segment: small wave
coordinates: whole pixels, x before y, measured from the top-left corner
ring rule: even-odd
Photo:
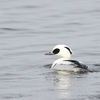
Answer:
[[[9,95],[5,95],[0,98],[6,99],[10,99],[17,98],[28,97],[32,95],[28,95],[18,94],[7,94]]]
[[[47,64],[49,65],[44,65],[45,68],[51,68],[52,64]]]
[[[24,9],[22,8],[26,9],[30,9],[41,8],[41,6],[31,5],[28,5],[26,6],[15,7],[17,8],[21,8]]]
[[[7,28],[0,28],[3,30],[8,30],[17,31],[19,29]]]
[[[93,64],[89,65],[89,70],[91,70],[93,72],[100,72],[100,66],[99,68],[100,64],[99,63],[97,64]]]
[[[100,95],[92,95],[94,96],[90,96],[89,99],[94,100],[100,100]]]
[[[92,64],[95,66],[100,66],[100,64]]]

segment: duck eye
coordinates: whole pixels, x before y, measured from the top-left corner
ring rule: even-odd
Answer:
[[[69,50],[70,54],[72,54],[72,50],[71,52],[70,48],[66,47],[65,48]]]
[[[53,50],[53,53],[56,54],[60,52],[60,49],[57,48]]]

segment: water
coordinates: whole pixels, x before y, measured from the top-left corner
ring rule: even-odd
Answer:
[[[100,51],[99,53],[100,47],[100,1],[98,0],[41,0],[28,0],[30,1],[24,0],[1,0],[0,3],[0,100],[58,100],[99,100],[100,98]],[[58,58],[54,56],[45,56],[44,53],[48,52],[57,44],[65,44],[71,47],[73,51],[72,59],[76,59],[81,61],[88,65],[89,67],[97,71],[92,73],[82,74],[74,74],[62,72],[56,72],[45,65],[51,64]]]

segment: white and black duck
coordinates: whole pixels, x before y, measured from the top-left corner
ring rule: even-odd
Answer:
[[[52,50],[51,52],[44,54],[47,55],[56,55],[60,57],[60,58],[53,62],[52,66],[51,67],[52,69],[61,70],[69,71],[78,72],[80,71],[85,72],[89,71],[88,66],[79,61],[75,60],[70,60],[72,53],[72,51],[68,46],[64,45],[56,45]]]

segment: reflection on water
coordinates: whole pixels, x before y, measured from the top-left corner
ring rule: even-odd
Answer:
[[[71,86],[70,81],[69,73],[67,73],[63,71],[59,71],[56,73],[59,73],[55,75],[57,76],[55,76],[57,81],[56,80],[55,87],[56,89],[60,91],[58,92],[56,93],[58,93],[57,96],[62,99],[66,98],[70,96],[70,92],[68,90],[69,87]]]
[[[83,88],[86,82],[87,77],[88,73],[83,73],[85,74],[80,73],[82,74],[78,73],[73,73],[72,71],[72,73],[64,71],[57,71],[52,75],[55,75],[51,77],[54,77],[54,90],[58,90],[56,92],[56,97],[60,99],[60,100],[64,100],[62,99],[66,100],[67,97],[67,99],[70,98],[74,98],[72,99],[77,98],[78,95],[84,93],[85,90],[86,92],[87,87],[86,89],[84,88],[81,92],[81,88]]]

